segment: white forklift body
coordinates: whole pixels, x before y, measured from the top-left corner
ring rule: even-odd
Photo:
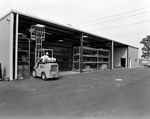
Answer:
[[[57,63],[47,63],[45,64],[39,64],[39,65],[37,68],[35,65],[33,72],[32,73],[33,77],[40,77],[44,80],[51,78],[58,78],[59,74],[59,67]]]
[[[52,78],[58,78],[59,76],[59,67],[58,63],[55,63],[56,59],[54,58],[53,57],[53,50],[51,49],[42,49],[42,50],[44,54],[44,56],[46,52],[51,51],[52,53],[52,58],[50,58],[50,61],[47,61],[43,62],[39,60],[41,59],[37,60],[37,61],[34,67],[34,69],[32,73],[32,76],[35,77],[40,77],[44,80]]]

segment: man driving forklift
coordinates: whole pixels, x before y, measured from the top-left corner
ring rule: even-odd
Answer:
[[[48,55],[50,54],[47,52],[40,58],[40,61],[41,59],[44,64],[46,61],[50,61],[48,60],[50,59]]]
[[[51,63],[49,62],[53,63],[51,62],[56,62],[56,58],[52,57],[50,59],[49,54],[47,51],[40,59],[41,62],[39,63]]]

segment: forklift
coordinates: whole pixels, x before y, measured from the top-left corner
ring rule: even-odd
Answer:
[[[36,77],[40,77],[44,80],[58,78],[59,76],[59,66],[57,62],[56,64],[56,60],[53,56],[53,50],[51,49],[43,49],[42,47],[42,43],[45,39],[45,30],[44,28],[40,28],[36,26],[31,26],[31,39],[34,39],[36,43],[35,50],[35,63],[32,73],[32,75],[35,79]],[[41,57],[46,55],[47,52],[49,54],[49,58],[48,58],[43,61],[42,61]]]

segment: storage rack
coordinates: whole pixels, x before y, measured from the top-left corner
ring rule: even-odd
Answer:
[[[29,77],[30,75],[30,39],[26,37],[18,37],[18,64],[17,71],[18,69],[18,74],[21,74],[22,77]]]
[[[110,65],[110,51],[106,49],[98,48],[100,49],[95,48],[85,47],[83,47],[83,66],[84,70],[88,65],[91,69],[96,70],[101,70],[108,69]],[[79,70],[80,68],[80,62],[81,64],[80,57],[81,57],[80,52],[81,47],[80,46],[78,47],[74,47],[73,50],[73,70]]]

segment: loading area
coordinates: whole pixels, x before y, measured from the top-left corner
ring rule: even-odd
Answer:
[[[42,42],[42,48],[49,49],[53,49],[53,57],[56,58],[56,63],[58,63],[60,72],[69,71],[78,72],[82,73],[83,72],[96,71],[108,69],[112,69],[120,67],[129,68],[138,66],[138,48],[103,37],[84,31],[65,25],[60,24],[46,20],[33,16],[16,11],[12,11],[0,19],[0,23],[1,27],[0,31],[0,53],[1,55],[6,54],[6,55],[0,58],[0,61],[2,65],[2,77],[8,76],[10,80],[17,79],[18,75],[25,77],[30,77],[35,64],[36,49],[37,45],[36,44],[36,40],[32,39],[31,32],[32,31],[31,26],[35,26],[40,25],[44,26],[45,31],[44,32],[44,39]]]
[[[0,112],[1,118],[6,119],[30,119],[34,118],[39,119],[65,119],[76,118],[83,119],[87,118],[94,119],[100,118],[105,119],[120,119],[124,118],[129,119],[149,119],[150,115],[150,79],[149,81],[150,73],[149,75],[150,69],[148,68],[130,68],[132,69],[112,70],[88,73],[83,73],[68,75],[63,76],[56,80],[52,80],[42,81],[40,78],[36,79],[34,78],[30,79],[18,80],[14,80],[10,82],[2,81],[0,83]]]

